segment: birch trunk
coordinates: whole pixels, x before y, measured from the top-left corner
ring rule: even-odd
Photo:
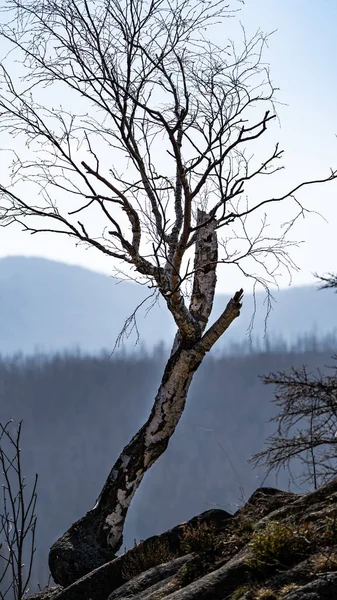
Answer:
[[[235,294],[217,321],[203,334],[213,305],[216,281],[217,241],[214,221],[198,229],[196,244],[194,285],[189,310],[191,321],[196,323],[194,338],[188,337],[178,330],[149,418],[124,449],[112,469],[107,479],[94,508],[78,521],[52,546],[49,556],[49,566],[54,582],[66,587],[87,573],[108,561],[113,559],[123,542],[123,528],[129,506],[146,472],[165,451],[183,413],[189,388],[194,374],[200,365],[205,355],[234,319],[240,314],[242,290]],[[198,223],[202,224],[209,216],[202,211],[198,213]]]

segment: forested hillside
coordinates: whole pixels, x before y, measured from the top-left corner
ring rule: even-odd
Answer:
[[[77,519],[93,506],[110,469],[123,447],[147,418],[160,379],[164,353],[158,348],[152,355],[88,357],[79,355],[2,359],[0,363],[0,382],[1,387],[0,420],[5,421],[23,419],[22,458],[27,484],[32,481],[35,471],[39,474],[37,511],[38,519],[36,543],[37,550],[31,590],[35,589],[38,581],[45,586],[48,576],[47,559],[49,546]],[[272,387],[263,385],[258,376],[272,371],[306,363],[311,369],[331,363],[331,348],[324,352],[284,353],[275,351],[230,357],[209,356],[196,375],[189,395],[186,409],[166,452],[146,475],[132,504],[126,524],[124,543],[128,548],[137,540],[163,531],[209,508],[220,506],[231,512],[264,481],[264,472],[254,471],[247,461],[252,453],[261,450],[264,439],[271,430],[267,422],[275,408],[271,405]],[[280,475],[277,485],[285,490],[289,484],[289,475],[285,473]],[[275,478],[269,477],[267,483],[275,486]]]

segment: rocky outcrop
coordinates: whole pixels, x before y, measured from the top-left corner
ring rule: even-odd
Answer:
[[[270,488],[259,488],[242,508],[233,515],[221,510],[210,510],[161,534],[145,540],[124,554],[91,571],[68,586],[53,588],[32,596],[31,600],[251,600],[332,600],[337,597],[337,479],[311,493],[299,495]]]

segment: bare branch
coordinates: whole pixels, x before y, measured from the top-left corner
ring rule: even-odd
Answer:
[[[337,373],[336,366],[334,375],[324,376],[318,371],[316,375],[308,373],[305,365],[300,369],[292,369],[290,373],[282,372],[273,373],[262,378],[265,383],[277,386],[273,401],[279,408],[279,413],[270,420],[278,424],[276,433],[268,437],[266,441],[267,448],[253,456],[250,460],[256,465],[266,465],[269,471],[273,470],[277,471],[285,467],[289,469],[294,458],[299,459],[305,467],[304,473],[300,476],[303,481],[312,483],[316,487],[336,476],[337,464]]]
[[[337,274],[329,272],[326,276],[321,276],[315,273],[314,276],[324,283],[318,288],[319,290],[326,289],[332,289],[330,288],[336,289],[337,287]]]
[[[5,566],[0,578],[0,599],[4,599],[10,590],[15,600],[22,600],[26,597],[29,590],[28,586],[30,581],[35,551],[35,541],[36,519],[35,511],[37,496],[36,492],[38,476],[36,474],[30,495],[26,497],[26,487],[25,478],[22,473],[20,440],[21,436],[22,421],[19,423],[15,438],[10,432],[11,420],[4,425],[0,424],[0,462],[4,482],[2,486],[3,492],[3,511],[0,515],[0,534],[4,541],[8,555],[1,553],[1,557],[5,562]],[[14,452],[13,456],[8,455],[10,450]],[[1,541],[0,549],[4,546]]]

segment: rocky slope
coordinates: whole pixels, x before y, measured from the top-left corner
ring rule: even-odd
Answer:
[[[210,510],[162,534],[143,541],[127,552],[65,587],[50,588],[31,596],[30,600],[232,600],[332,600],[337,597],[337,479],[308,494],[296,494],[271,488],[258,488],[245,505],[232,515],[222,510]]]

